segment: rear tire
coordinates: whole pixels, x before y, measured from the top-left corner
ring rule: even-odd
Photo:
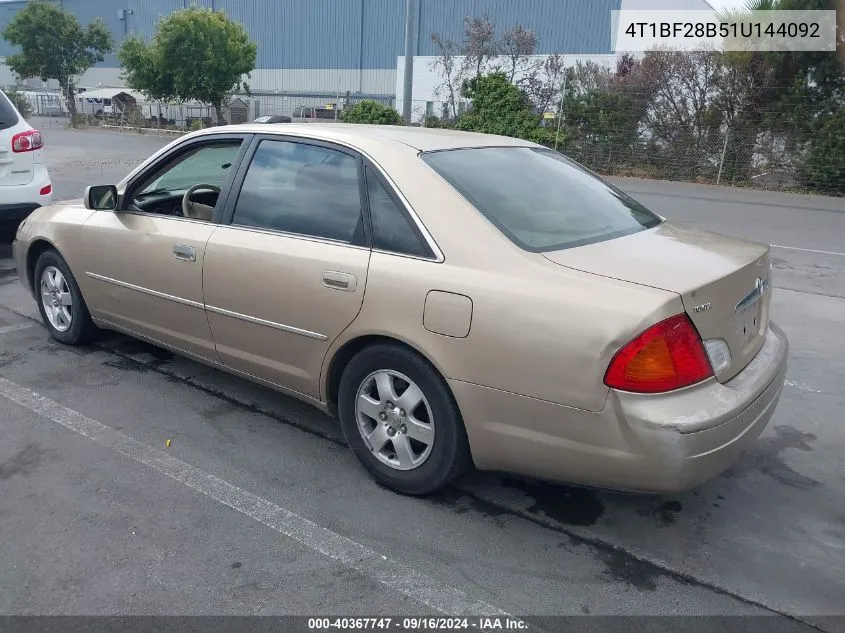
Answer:
[[[78,285],[68,265],[57,251],[50,249],[41,254],[36,263],[33,279],[33,288],[43,322],[51,337],[57,341],[69,345],[81,345],[91,340],[96,333],[97,329],[93,322]]]
[[[459,410],[444,380],[429,363],[412,351],[396,344],[376,344],[362,350],[348,363],[341,377],[338,396],[338,413],[345,438],[361,464],[380,484],[404,494],[427,495],[444,487],[464,473],[471,465],[469,445]]]

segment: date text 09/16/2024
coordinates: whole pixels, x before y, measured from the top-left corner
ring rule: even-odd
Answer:
[[[525,621],[512,617],[486,616],[477,617],[362,617],[338,617],[308,618],[308,631],[354,630],[379,630],[418,631],[470,630],[483,631],[514,630],[528,630],[528,625]]]

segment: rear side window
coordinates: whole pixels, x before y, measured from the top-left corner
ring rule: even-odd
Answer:
[[[8,129],[18,124],[19,120],[16,110],[10,101],[4,93],[0,90],[0,130]]]
[[[365,242],[364,226],[359,183],[358,158],[330,148],[289,141],[263,140],[257,149],[246,174],[235,208],[232,224],[255,227],[349,243],[361,244]]]
[[[505,148],[479,148],[440,151],[423,154],[421,158],[446,180],[512,241],[525,250],[533,252],[553,251],[608,240],[645,230],[661,223],[662,219],[613,186],[556,152],[540,148],[509,147]]]
[[[412,223],[406,212],[400,206],[371,168],[366,169],[369,206],[373,229],[373,248],[394,253],[427,258],[433,257],[433,253],[424,242],[419,232]]]

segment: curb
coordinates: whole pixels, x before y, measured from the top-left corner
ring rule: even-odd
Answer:
[[[100,125],[95,128],[104,129],[125,133],[130,133],[140,135],[182,136],[188,134],[189,132],[178,130],[163,130],[155,128],[141,128],[126,126]]]

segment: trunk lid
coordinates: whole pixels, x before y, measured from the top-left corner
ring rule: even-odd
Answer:
[[[769,246],[745,241],[706,231],[683,227],[666,222],[653,229],[616,239],[570,249],[544,253],[545,257],[556,264],[591,273],[678,293],[681,297],[686,311],[704,340],[721,339],[727,343],[731,358],[730,364],[716,375],[717,380],[724,382],[731,379],[751,361],[763,345],[768,324],[771,292],[771,255]]]

